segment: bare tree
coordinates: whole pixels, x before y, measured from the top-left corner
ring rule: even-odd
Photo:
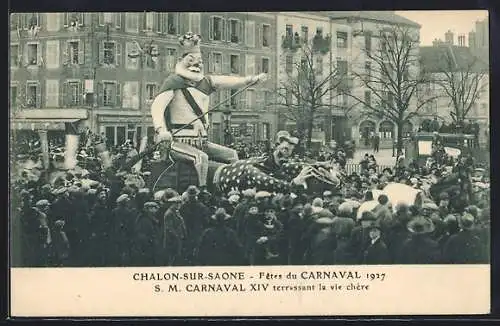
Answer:
[[[329,50],[330,46],[328,37],[323,39],[324,44],[319,44],[313,38],[312,42],[305,43],[300,40],[300,45],[290,51],[294,57],[302,58],[296,62],[291,63],[291,68],[285,69],[286,73],[285,77],[281,78],[276,92],[277,104],[286,108],[286,118],[296,122],[297,131],[300,137],[305,138],[307,149],[311,146],[312,133],[315,122],[322,118],[327,114],[326,110],[330,110],[330,97],[338,87],[345,83],[345,76],[341,75],[336,67],[328,64],[326,54]],[[299,53],[293,53],[294,50]]]
[[[380,28],[378,35],[379,40],[377,49],[364,50],[366,58],[370,63],[370,69],[357,69],[352,72],[355,79],[360,82],[360,86],[370,92],[370,99],[360,97],[356,94],[349,93],[361,107],[362,114],[378,119],[384,118],[394,123],[397,127],[397,151],[399,156],[402,152],[403,142],[403,125],[414,117],[419,115],[420,110],[429,102],[433,101],[436,97],[422,98],[419,90],[427,81],[426,75],[421,73],[419,66],[419,58],[418,54],[419,44],[418,37],[411,28],[404,26],[394,26],[386,28]]]
[[[488,67],[477,58],[470,53],[459,58],[457,58],[452,49],[446,48],[447,51],[443,51],[443,65],[439,72],[435,76],[435,83],[439,85],[450,100],[451,108],[450,115],[453,121],[459,128],[464,126],[464,123],[470,111],[487,88],[487,81]]]

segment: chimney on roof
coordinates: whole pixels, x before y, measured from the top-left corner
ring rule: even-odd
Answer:
[[[476,48],[476,33],[474,31],[470,31],[472,32],[469,32],[468,40],[468,44],[469,48],[473,49]]]
[[[438,46],[442,44],[443,43],[441,39],[434,39],[433,42],[433,46]]]
[[[448,45],[453,45],[454,43],[454,33],[449,30],[445,33],[445,43],[450,44]]]
[[[458,36],[458,46],[463,47],[465,47],[466,46],[465,41],[465,36],[466,35],[462,34]]]

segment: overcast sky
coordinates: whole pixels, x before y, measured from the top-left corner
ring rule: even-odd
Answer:
[[[479,11],[475,10],[464,10],[462,11],[396,11],[396,13],[422,25],[420,32],[421,40],[421,45],[432,45],[432,41],[436,38],[444,39],[444,34],[449,30],[455,33],[455,43],[457,43],[458,34],[465,34],[467,42],[469,32],[474,29],[475,22],[478,20],[482,20],[488,16],[488,12],[484,10]]]

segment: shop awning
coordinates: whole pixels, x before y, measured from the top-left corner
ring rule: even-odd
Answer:
[[[65,130],[65,123],[74,123],[79,121],[82,119],[55,119],[52,118],[48,119],[11,119],[11,129],[16,130]]]

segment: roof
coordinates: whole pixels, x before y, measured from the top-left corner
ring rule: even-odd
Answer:
[[[480,72],[484,72],[488,71],[488,64],[478,57],[467,47],[456,46],[447,44],[441,44],[443,45],[427,46],[420,47],[420,52],[421,66],[426,72],[435,73],[442,72],[444,68],[448,66],[447,59],[451,56],[456,66],[456,68],[462,71],[466,71],[471,64],[473,64],[472,71]]]
[[[329,17],[333,19],[338,19],[357,18],[363,20],[369,20],[389,23],[402,24],[406,25],[420,28],[421,25],[411,20],[399,15],[395,14],[394,11],[335,11],[333,12],[328,12]]]

